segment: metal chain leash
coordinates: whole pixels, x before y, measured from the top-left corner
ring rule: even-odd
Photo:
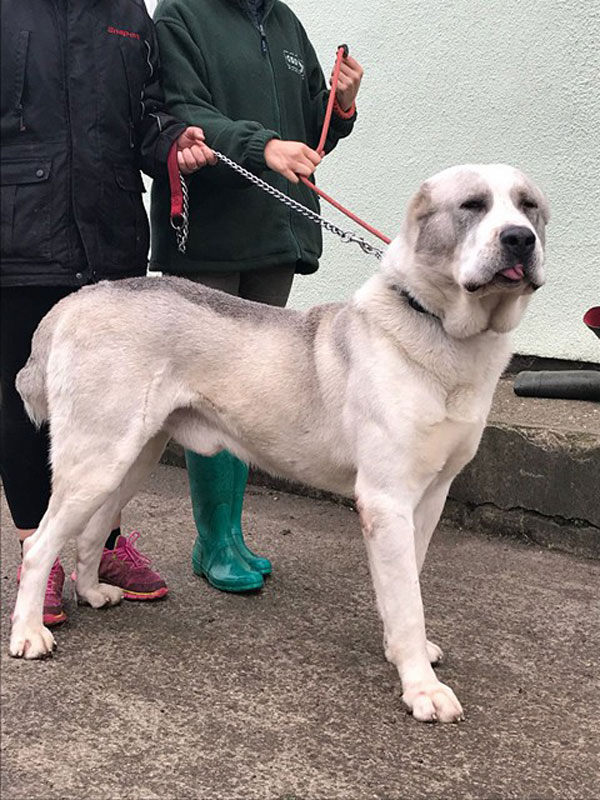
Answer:
[[[233,161],[215,149],[214,153],[217,158],[246,179],[284,204],[320,226],[329,232],[339,236],[344,243],[354,242],[367,254],[374,256],[379,259],[383,256],[383,251],[351,231],[345,231],[279,190]],[[187,218],[187,185],[184,194],[185,222],[185,237],[187,238],[188,223]]]
[[[179,174],[182,196],[182,205],[181,222],[177,225],[171,222],[171,224],[175,231],[177,246],[180,253],[185,254],[189,230],[189,190],[185,179],[181,171]]]

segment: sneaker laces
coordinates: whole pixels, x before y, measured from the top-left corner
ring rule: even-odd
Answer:
[[[127,537],[122,537],[123,540],[114,551],[118,552],[123,561],[127,561],[136,567],[146,567],[150,565],[151,559],[138,551],[134,545],[140,537],[139,531],[134,531]]]
[[[51,598],[55,592],[60,598],[62,590],[62,582],[64,579],[64,570],[58,558],[57,557],[50,571],[46,591],[46,597],[50,596]]]
[[[58,557],[57,557],[51,568],[49,575],[49,579],[53,581],[58,577],[60,577],[59,573],[63,570],[62,566]]]
[[[60,577],[60,571],[63,569],[59,557],[57,557],[54,562],[52,566],[49,574],[48,583],[55,581],[57,577]],[[20,582],[21,577],[23,568],[21,563],[17,570],[17,582]]]

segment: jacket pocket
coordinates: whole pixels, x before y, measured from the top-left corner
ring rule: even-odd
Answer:
[[[1,181],[1,218],[0,233],[2,244],[1,249],[3,257],[20,260],[51,260],[51,242],[50,225],[52,194],[50,181],[51,161],[35,159],[2,160],[0,169]]]
[[[146,191],[140,171],[129,165],[115,165],[114,170],[114,180],[116,185],[112,205],[111,237],[114,243],[113,263],[131,266],[138,265],[147,258],[149,243],[149,229],[148,222],[141,195]]]
[[[139,170],[129,167],[117,167],[115,169],[115,179],[118,185],[122,190],[140,194],[145,192],[145,187]]]

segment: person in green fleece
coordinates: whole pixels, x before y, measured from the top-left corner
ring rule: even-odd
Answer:
[[[161,0],[154,15],[161,57],[166,105],[171,114],[203,129],[208,144],[308,207],[318,211],[318,198],[296,176],[311,176],[322,158],[316,151],[330,92],[313,48],[302,25],[289,7],[279,0]],[[187,278],[243,298],[279,306],[286,305],[295,273],[309,274],[317,270],[322,248],[321,230],[316,224],[293,212],[219,162],[189,177],[189,236],[185,254],[179,253],[169,221],[170,192],[167,179],[155,179],[152,191],[152,269]],[[225,450],[211,458],[185,451],[197,536],[192,555],[193,569],[220,590],[238,592],[259,589],[272,568],[269,560],[254,554],[245,544],[240,523],[248,469],[247,465]],[[352,129],[356,118],[355,100],[364,70],[350,55],[343,60],[325,152],[331,151]],[[187,154],[178,156],[183,167]]]

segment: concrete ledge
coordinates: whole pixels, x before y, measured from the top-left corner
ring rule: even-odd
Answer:
[[[486,430],[476,457],[454,481],[443,518],[457,525],[478,529],[485,532],[519,537],[543,546],[590,558],[600,558],[600,405],[588,402],[519,398],[514,395],[510,378],[500,381]],[[252,470],[251,483],[275,489],[352,506],[351,500]],[[178,466],[185,466],[182,448],[170,442],[162,462]]]

